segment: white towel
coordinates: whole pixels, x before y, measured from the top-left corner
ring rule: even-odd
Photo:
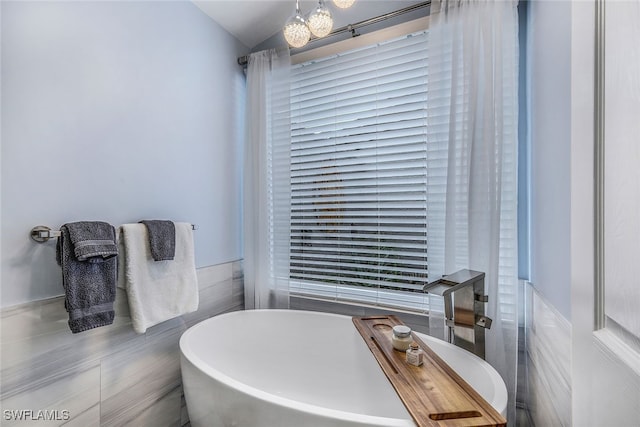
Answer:
[[[145,333],[147,328],[165,321],[197,310],[199,302],[198,284],[196,275],[192,231],[191,223],[175,223],[175,256],[173,260],[161,261],[154,261],[151,252],[147,228],[144,224],[124,224],[118,228],[119,246],[118,287],[126,290],[134,330],[138,333]]]

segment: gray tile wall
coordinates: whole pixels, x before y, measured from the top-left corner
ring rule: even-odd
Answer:
[[[125,426],[179,426],[189,424],[181,384],[178,341],[182,333],[189,327],[211,316],[244,308],[244,295],[242,261],[229,263],[198,269],[200,303],[198,311],[154,326],[141,335],[136,334],[132,327],[125,293],[119,289],[116,300],[116,316],[114,324],[73,335],[68,328],[63,296],[3,309],[1,313],[0,360],[0,404],[2,411],[0,422],[1,426]],[[16,421],[9,411],[32,410],[31,414],[22,412],[27,418],[48,417],[58,418],[50,421],[36,420]]]
[[[572,422],[571,413],[571,324],[532,287],[528,284],[527,295],[526,347],[525,356],[526,373],[524,380],[526,406],[529,412],[531,424],[535,426],[571,426]]]

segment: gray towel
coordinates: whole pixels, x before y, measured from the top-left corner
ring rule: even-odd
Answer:
[[[114,227],[107,223],[103,222],[98,222],[83,221],[66,224],[71,243],[74,249],[74,254],[78,261],[87,261],[92,263],[101,262],[117,255],[117,247]]]
[[[175,256],[175,225],[172,221],[162,220],[143,220],[138,222],[144,224],[147,228],[149,239],[151,253],[154,261],[158,261],[173,260]]]
[[[65,294],[65,307],[69,314],[69,327],[74,334],[91,329],[112,324],[114,319],[114,313],[113,304],[115,300],[117,269],[117,249],[114,226],[103,222],[79,222],[62,225],[61,230],[61,235],[58,239],[56,249],[56,259],[62,270],[62,277]],[[78,249],[74,245],[74,237],[79,245]],[[116,248],[115,252],[110,248],[113,244]],[[78,252],[84,260],[79,260]]]

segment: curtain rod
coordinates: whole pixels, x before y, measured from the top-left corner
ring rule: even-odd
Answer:
[[[410,6],[372,18],[367,19],[353,24],[349,24],[333,31],[324,37],[320,38],[313,36],[309,41],[309,43],[347,32],[351,32],[353,38],[360,35],[356,33],[357,29],[365,26],[374,24],[420,9],[431,5],[431,0],[427,1]],[[238,65],[247,66],[249,55],[245,55],[237,58]]]

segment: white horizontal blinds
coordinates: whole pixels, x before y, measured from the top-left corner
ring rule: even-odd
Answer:
[[[426,166],[427,158],[425,105],[427,76],[426,32],[409,36],[296,66],[292,70],[291,208],[290,273],[292,279],[314,293],[341,299],[354,299],[405,306],[407,302],[397,301],[397,290],[420,290],[427,281],[426,202]],[[423,296],[416,297],[415,305],[422,304]],[[328,291],[326,285],[336,285]]]

